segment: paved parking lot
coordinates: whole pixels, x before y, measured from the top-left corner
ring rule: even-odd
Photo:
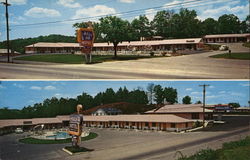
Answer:
[[[26,159],[24,160],[33,159],[69,159],[67,160],[76,159],[106,160],[115,159],[175,159],[175,154],[178,150],[187,155],[192,154],[196,151],[206,147],[216,148],[220,147],[223,142],[244,138],[246,135],[250,135],[250,128],[249,126],[250,116],[242,116],[238,117],[234,116],[226,117],[232,125],[231,129],[227,129],[229,125],[224,125],[220,126],[220,130],[215,130],[211,129],[206,131],[200,131],[188,133],[175,133],[151,131],[117,130],[119,129],[90,129],[100,135],[97,138],[89,141],[83,142],[82,146],[90,149],[94,149],[94,151],[72,156],[67,154],[61,150],[63,147],[70,144],[37,145],[25,144],[21,144],[16,140],[24,135],[11,134],[0,137],[0,160]],[[237,123],[241,123],[237,127]],[[232,122],[236,121],[236,123]]]

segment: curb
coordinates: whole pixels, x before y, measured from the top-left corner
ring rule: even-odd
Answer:
[[[68,150],[64,148],[62,148],[62,150],[71,155],[73,155],[73,153]]]

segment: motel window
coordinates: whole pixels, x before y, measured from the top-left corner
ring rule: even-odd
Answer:
[[[135,122],[132,122],[132,126],[135,126]]]
[[[115,122],[115,125],[117,125],[117,122]]]
[[[192,115],[192,119],[199,119],[199,113],[192,113],[191,117]]]
[[[152,127],[156,127],[156,123],[152,123]]]
[[[126,122],[127,127],[129,124],[129,122]]]
[[[186,128],[188,128],[188,122],[185,123]]]
[[[171,123],[171,128],[176,128],[176,124],[175,123]]]
[[[145,126],[149,126],[149,123],[147,122],[146,121]]]

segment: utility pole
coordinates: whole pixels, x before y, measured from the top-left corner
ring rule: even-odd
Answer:
[[[10,51],[9,36],[9,22],[8,18],[9,20],[8,10],[8,6],[10,6],[10,3],[9,5],[8,0],[5,0],[5,2],[1,2],[4,6],[5,4],[6,12],[6,25],[7,39],[7,50],[8,60],[8,64],[10,61]]]
[[[206,91],[206,87],[210,86],[205,84],[203,85],[199,85],[199,87],[203,87],[203,129],[205,126],[205,99]]]

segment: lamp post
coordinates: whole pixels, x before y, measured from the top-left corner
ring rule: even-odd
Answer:
[[[206,87],[210,86],[205,84],[204,85],[200,85],[198,86],[203,87],[203,129],[205,126],[205,99],[206,91]]]
[[[8,12],[8,6],[10,6],[10,3],[9,5],[8,0],[4,1],[6,2],[1,2],[4,6],[5,4],[6,12],[6,25],[7,39],[7,49],[8,61],[9,64],[10,60],[10,53],[9,48],[10,50],[9,39],[9,24],[8,17],[9,19]]]

